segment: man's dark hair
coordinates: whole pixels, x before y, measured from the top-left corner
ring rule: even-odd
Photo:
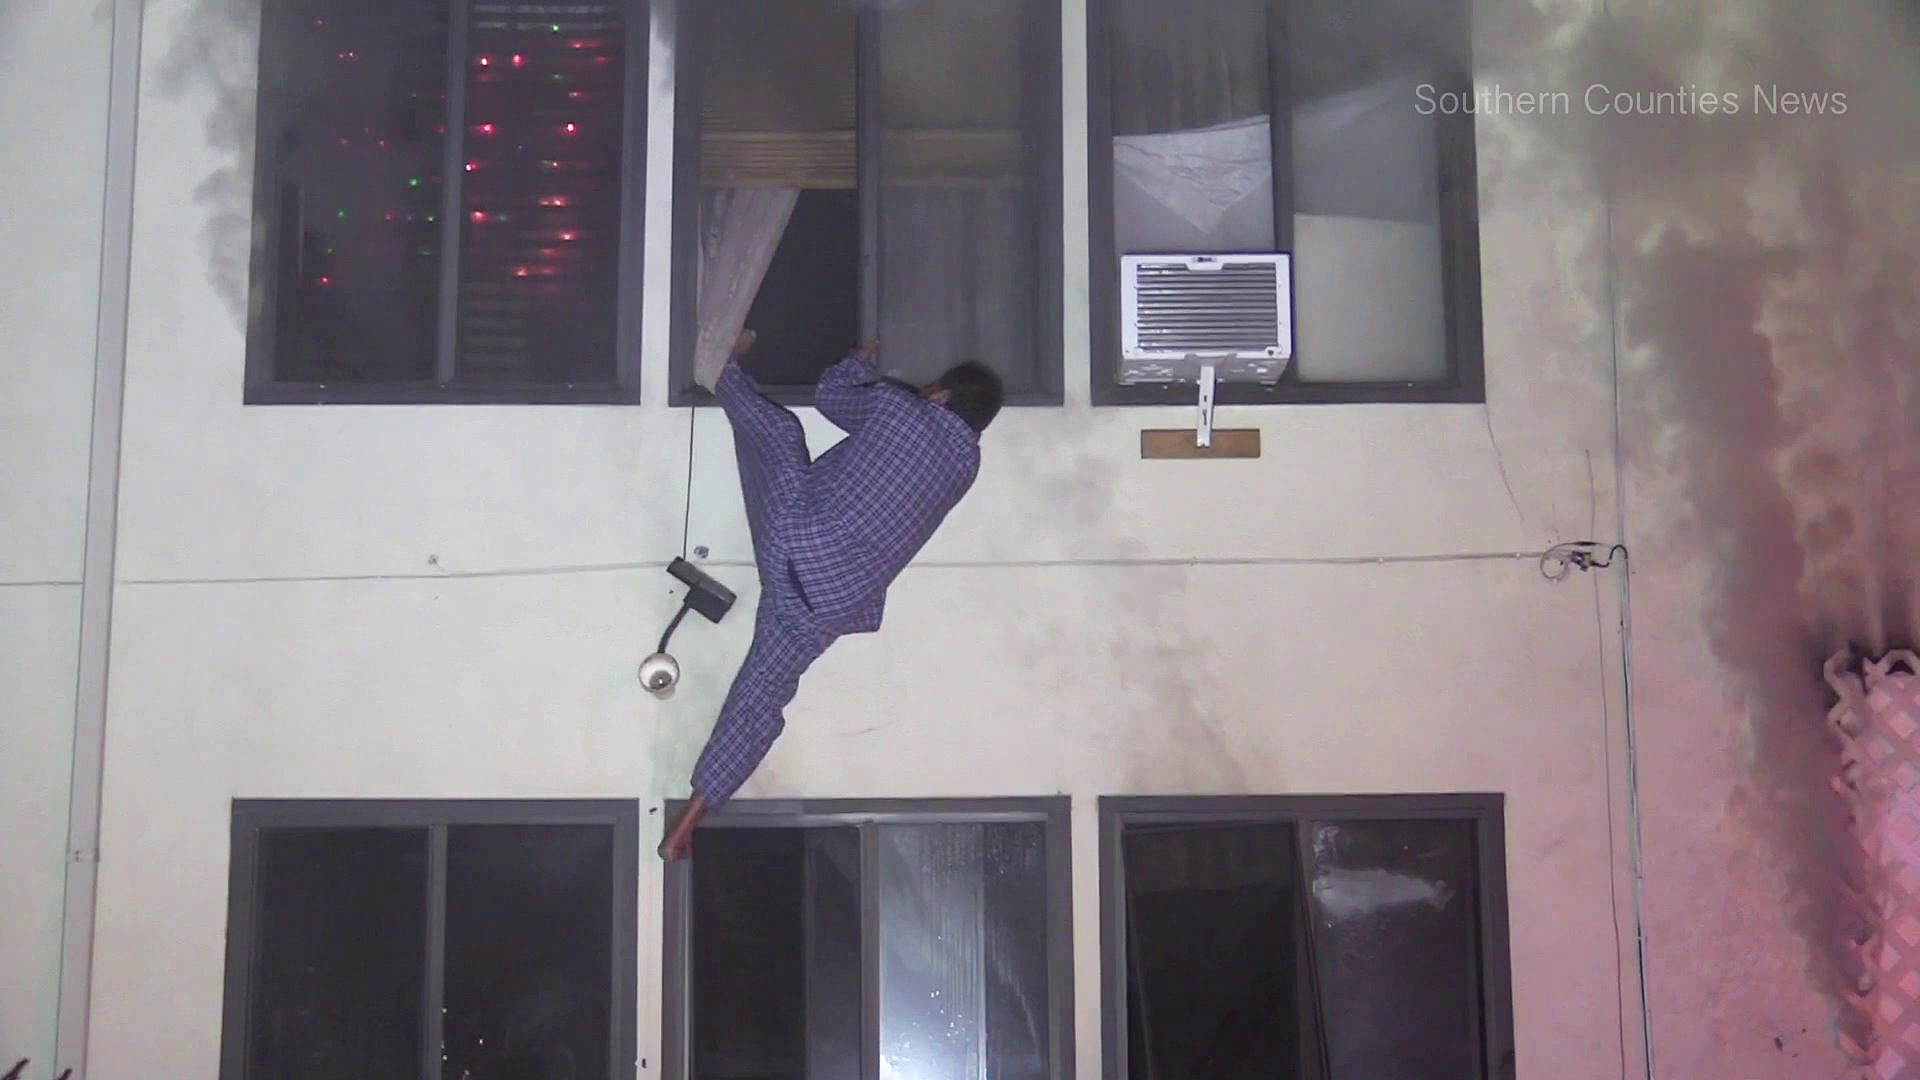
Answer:
[[[1004,404],[1005,392],[1002,380],[993,370],[978,362],[969,361],[955,365],[940,376],[929,389],[947,390],[948,396],[945,407],[957,414],[977,433],[985,430]]]

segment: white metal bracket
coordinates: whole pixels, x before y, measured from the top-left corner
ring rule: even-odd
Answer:
[[[1196,445],[1203,448],[1210,447],[1212,440],[1216,384],[1216,366],[1211,363],[1204,363],[1201,367],[1199,375],[1198,404],[1198,416],[1196,430]]]

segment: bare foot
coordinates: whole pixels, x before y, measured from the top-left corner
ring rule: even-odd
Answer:
[[[732,349],[732,359],[738,360],[750,352],[757,340],[757,332],[751,329],[743,329],[737,337]]]
[[[871,364],[877,356],[880,345],[879,339],[871,339],[854,351],[854,355],[863,361]]]
[[[663,861],[670,862],[681,861],[691,854],[692,839],[690,834],[686,835],[670,835],[662,841],[657,850],[658,855]]]

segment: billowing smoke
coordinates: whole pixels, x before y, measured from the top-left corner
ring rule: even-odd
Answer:
[[[1700,629],[1736,699],[1728,723],[1743,724],[1752,772],[1732,816],[1749,824],[1784,874],[1783,905],[1807,944],[1811,975],[1837,1005],[1858,980],[1845,944],[1863,918],[1844,891],[1860,875],[1842,811],[1827,786],[1838,759],[1825,730],[1820,661],[1848,644],[1871,651],[1914,642],[1920,619],[1915,573],[1920,559],[1920,313],[1920,5],[1863,0],[1811,5],[1795,0],[1619,0],[1579,4],[1520,0],[1481,19],[1482,83],[1564,91],[1568,110],[1494,125],[1513,141],[1502,160],[1569,160],[1611,205],[1611,241],[1592,255],[1610,264],[1623,387],[1623,435],[1635,506],[1674,509],[1671,519],[1632,521],[1638,556],[1707,567]],[[1839,1008],[1839,1023],[1859,1037],[1862,1018]]]

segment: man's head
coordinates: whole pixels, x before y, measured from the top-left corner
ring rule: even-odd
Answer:
[[[1005,392],[1000,376],[979,362],[964,362],[949,369],[921,391],[923,397],[945,407],[959,416],[977,433],[984,431],[1004,404]]]

